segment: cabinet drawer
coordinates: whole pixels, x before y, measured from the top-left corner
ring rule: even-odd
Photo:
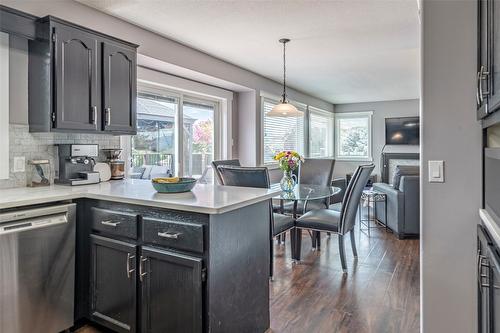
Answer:
[[[203,225],[199,224],[166,220],[143,217],[143,236],[144,242],[148,243],[177,249],[203,253]]]
[[[135,239],[137,239],[137,215],[129,213],[115,211],[96,207],[91,207],[92,221],[92,229],[109,235],[120,236]]]

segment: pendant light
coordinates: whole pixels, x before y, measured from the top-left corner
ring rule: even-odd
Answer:
[[[283,91],[281,100],[279,104],[273,107],[273,108],[270,112],[265,115],[268,117],[301,117],[305,114],[297,110],[297,108],[288,102],[286,94],[286,45],[291,39],[283,38],[278,41],[283,44]]]

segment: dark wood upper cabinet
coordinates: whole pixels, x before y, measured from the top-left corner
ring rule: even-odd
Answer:
[[[95,235],[91,235],[90,243],[91,245],[91,256],[90,301],[91,307],[90,312],[90,316],[92,320],[116,332],[125,333],[136,332],[136,307],[137,303],[136,284],[136,269],[137,253],[135,244],[107,238]]]
[[[500,0],[477,0],[478,6],[478,26],[477,85],[476,89],[477,109],[477,115],[478,119],[483,119],[500,110]]]
[[[51,131],[126,134],[136,134],[136,53],[137,45],[126,42],[53,17],[47,16],[36,21],[36,39],[29,42],[29,116],[30,132],[46,132]]]
[[[100,100],[98,90],[98,84],[100,77],[98,73],[98,50],[99,42],[95,37],[80,30],[58,24],[53,27],[54,51],[55,111],[54,128],[82,130],[87,131],[96,131],[100,129],[100,123],[98,115],[100,111]]]
[[[136,52],[127,48],[108,43],[103,43],[103,117],[104,129],[108,131],[135,133],[136,125]]]
[[[148,247],[142,247],[140,260],[142,267],[139,271],[143,273],[141,289],[142,293],[141,299],[142,305],[142,332],[147,333],[182,332],[187,333],[202,332],[202,259],[172,252]]]

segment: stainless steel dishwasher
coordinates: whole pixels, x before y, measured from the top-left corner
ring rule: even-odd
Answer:
[[[40,206],[30,209],[19,209],[0,213],[0,333],[55,333],[70,328],[74,321],[75,240],[75,204],[61,204],[49,206]]]

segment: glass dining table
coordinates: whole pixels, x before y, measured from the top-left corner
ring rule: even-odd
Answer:
[[[291,192],[286,192],[282,191],[279,195],[273,198],[273,200],[279,200],[282,212],[284,208],[284,201],[293,201],[292,215],[295,220],[299,214],[304,214],[307,208],[307,203],[313,200],[319,200],[328,198],[341,192],[341,188],[337,187],[317,185],[307,184],[297,184]],[[295,228],[290,231],[290,236],[295,238],[297,242],[301,242],[302,234],[298,232]],[[300,256],[296,251],[298,251],[292,247],[292,260],[295,262],[299,260]],[[278,190],[281,189],[279,184],[272,184],[270,188]],[[302,210],[300,213],[298,210],[298,204],[300,200],[304,203],[301,204]],[[319,232],[317,236],[319,239]]]
[[[306,184],[296,184],[292,192],[286,192],[282,191],[279,195],[272,199],[283,201],[292,201],[294,202],[292,214],[295,219],[299,213],[302,214],[306,211],[299,212],[297,211],[298,207],[298,202],[303,200],[304,204],[303,207],[304,211],[307,207],[307,202],[315,200],[319,200],[327,198],[332,196],[341,192],[341,188],[337,187],[329,186]],[[272,189],[280,189],[280,183],[270,185]]]

